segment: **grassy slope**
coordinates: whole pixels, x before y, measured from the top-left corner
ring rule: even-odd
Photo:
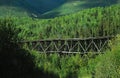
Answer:
[[[23,0],[25,1],[19,0],[1,0],[0,3],[0,14],[1,16],[5,16],[9,14],[9,15],[22,16],[27,16],[27,12],[29,16],[30,15],[33,13],[40,17],[48,18],[51,17],[57,16],[64,15],[77,12],[83,9],[96,7],[99,6],[105,6],[115,4],[120,2],[120,0],[108,0],[110,1],[106,0],[107,1],[103,0],[98,0],[100,1],[92,0],[93,1],[89,0],[58,0],[60,1],[56,0],[48,0],[50,1],[44,0],[35,0],[37,1],[31,0]]]

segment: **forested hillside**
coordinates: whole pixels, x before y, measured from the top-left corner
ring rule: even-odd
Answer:
[[[0,0],[0,78],[120,78],[120,0]],[[99,38],[84,39],[82,43],[78,40],[78,42],[76,38],[102,37],[106,36],[115,36],[114,38],[110,37],[111,40],[105,39],[99,40]],[[49,48],[53,51],[55,49],[60,52],[46,52]],[[63,40],[71,38],[74,40],[73,41],[69,40],[67,42]],[[67,48],[71,49],[68,53],[66,50]],[[54,39],[58,39],[58,41],[54,42]],[[60,50],[63,46],[65,50]],[[40,52],[40,49],[44,50],[44,52]],[[72,48],[73,49],[78,52],[73,52]],[[85,49],[84,52],[83,53],[81,49]],[[36,40],[40,40],[37,44]],[[76,48],[80,46],[79,50]],[[103,48],[104,51],[99,49]],[[49,40],[43,40],[47,38]],[[78,53],[76,54],[70,54],[72,53]],[[50,43],[49,39],[52,41]],[[35,51],[38,49],[39,51]]]
[[[77,13],[64,16],[60,17],[57,17],[53,19],[45,19],[47,20],[41,19],[33,19],[35,20],[29,19],[25,19],[27,18],[22,19],[20,22],[21,27],[25,30],[21,33],[27,36],[29,40],[31,36],[32,39],[38,39],[55,38],[83,38],[90,37],[107,36],[112,36],[118,34],[120,29],[120,11],[120,6],[118,5],[113,5],[113,6],[102,8],[100,7],[89,9],[84,10]],[[22,20],[26,20],[27,21],[23,21],[23,25],[21,25],[22,21]]]
[[[108,6],[111,5],[120,3],[120,0],[97,0],[99,1],[95,0],[48,0],[50,1],[46,0],[0,0],[0,16],[7,16],[5,15],[14,16],[26,17],[29,16],[41,18],[49,18],[53,17],[58,16],[69,14],[77,12],[87,8],[100,7]]]

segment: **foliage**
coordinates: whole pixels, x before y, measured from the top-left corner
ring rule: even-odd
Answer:
[[[19,76],[19,78],[31,78],[35,77],[50,78],[48,77],[55,78],[75,78],[73,77],[79,78],[87,76],[87,77],[106,78],[114,77],[115,78],[119,78],[120,74],[120,60],[120,56],[119,43],[115,46],[111,45],[112,47],[112,51],[108,52],[103,55],[100,55],[96,56],[88,54],[81,57],[80,55],[69,55],[49,54],[41,54],[37,53],[39,52],[26,50],[18,46],[18,41],[21,40],[21,37],[23,38],[22,40],[26,40],[56,38],[81,38],[90,37],[107,36],[111,36],[115,35],[119,33],[120,25],[120,15],[119,10],[120,12],[120,6],[118,5],[113,5],[113,6],[101,8],[99,7],[91,9],[84,10],[80,12],[73,14],[60,17],[57,17],[53,19],[36,19],[26,18],[28,17],[17,19],[19,18],[4,19],[0,19],[0,62],[1,60],[0,67],[0,78],[11,78],[9,77],[15,78]]]
[[[9,51],[14,51],[15,47],[17,50],[18,47],[18,43],[17,45],[18,40],[22,39],[19,37],[18,36],[19,32],[20,33],[19,29],[16,28],[16,26],[11,19],[10,19],[4,18],[6,19],[0,19],[0,52],[6,51],[4,52],[11,50]]]
[[[119,36],[116,41],[113,42],[118,44],[116,44],[112,47],[112,51],[111,52],[107,52],[107,53],[99,57],[100,61],[99,59],[100,62],[97,63],[95,70],[95,77],[98,78],[119,78],[120,76],[120,45],[119,40],[120,42],[120,38]]]
[[[120,25],[120,15],[119,10],[120,12],[120,6],[118,5],[114,5],[112,6],[100,8],[102,7],[100,7],[89,9],[84,10],[77,13],[64,16],[58,17],[51,19],[33,19],[25,18],[17,19],[16,21],[22,22],[18,25],[24,30],[21,33],[25,35],[25,38],[23,39],[31,40],[36,39],[40,39],[57,38],[82,38],[91,37],[108,36],[114,36],[119,33]],[[25,22],[23,21],[24,19],[25,21]]]
[[[89,9],[81,11],[77,13],[73,14],[60,17],[57,17],[53,19],[47,20],[41,22],[40,20],[39,25],[38,31],[40,31],[39,33],[41,34],[40,38],[82,38],[89,37],[106,36],[112,36],[119,32],[120,24],[118,21],[120,20],[119,7],[120,9],[119,5],[115,5],[113,6],[102,8],[98,7],[98,8]],[[49,30],[49,34],[48,32]]]
[[[36,60],[36,67],[38,67],[38,69],[43,69],[45,73],[46,72],[51,73],[51,72],[59,76],[59,78],[77,78],[82,77],[84,78],[84,75],[88,75],[86,76],[90,75],[91,76],[88,70],[87,63],[88,59],[87,59],[88,57],[87,56],[82,58],[79,54],[74,55],[70,54],[72,55],[67,55],[51,54],[46,54],[42,53],[44,54],[38,54]],[[86,58],[86,62],[85,60]]]
[[[113,46],[111,51],[107,51],[103,54],[96,55],[91,53],[86,55],[80,56],[82,55],[77,54],[73,55],[72,54],[66,55],[62,54],[64,55],[54,54],[40,54],[36,52],[37,54],[36,62],[34,63],[36,63],[36,67],[39,69],[43,69],[45,71],[43,72],[53,73],[59,76],[59,78],[86,78],[84,77],[93,78],[91,77],[100,78],[119,78],[120,76],[120,52],[119,47],[120,49],[119,45],[120,45],[118,40],[114,41],[116,43],[117,41],[117,44],[113,45],[112,43],[112,47]]]
[[[22,29],[20,33],[19,34],[23,39],[28,40],[42,39],[55,38],[83,38],[90,37],[107,36],[112,36],[117,34],[120,33],[119,31],[120,27],[120,14],[119,12],[120,8],[119,4],[117,5],[115,5],[107,7],[102,7],[104,8],[99,7],[90,9],[88,9],[78,12],[77,13],[64,16],[58,17],[51,19],[34,19],[27,17],[20,17],[22,18],[16,17],[12,17],[13,20],[17,26],[17,28],[21,28]]]
[[[26,78],[30,77],[28,78],[32,77],[33,78],[34,72],[34,65],[35,65],[33,61],[34,58],[32,56],[28,51],[23,49],[19,47],[19,45],[18,41],[22,39],[18,36],[18,35],[20,31],[19,30],[14,23],[10,18],[6,18],[4,19],[0,19],[0,63],[1,61],[0,66],[0,78]]]

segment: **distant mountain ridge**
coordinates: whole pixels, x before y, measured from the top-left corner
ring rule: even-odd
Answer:
[[[83,9],[96,7],[101,6],[99,7],[108,6],[114,4],[120,3],[120,0],[98,0],[100,1],[96,0],[0,0],[0,15],[4,16],[6,14],[7,16],[7,13],[10,14],[18,16],[22,16],[27,15],[31,16],[36,15],[38,17],[47,18],[63,15],[70,14],[76,12],[77,12]]]

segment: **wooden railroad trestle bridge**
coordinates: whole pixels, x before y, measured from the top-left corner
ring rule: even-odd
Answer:
[[[95,37],[85,38],[83,39],[79,38],[63,39],[50,39],[35,41],[23,41],[22,43],[26,44],[26,46],[27,44],[29,48],[32,49],[39,51],[41,53],[52,53],[56,52],[65,53],[79,53],[84,54],[90,52],[94,52],[98,53],[102,52],[107,49],[110,49],[110,46],[108,44],[110,39],[114,37],[110,37],[106,36],[104,37]]]

